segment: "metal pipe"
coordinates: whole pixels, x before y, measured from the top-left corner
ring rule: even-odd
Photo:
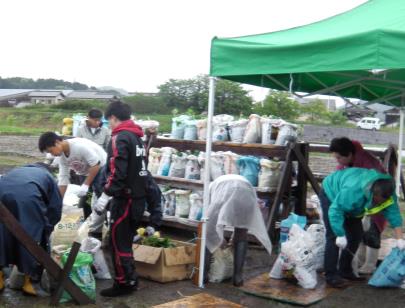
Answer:
[[[404,110],[402,106],[401,105],[400,114],[400,127],[399,136],[398,149],[398,153],[397,155],[398,159],[396,177],[396,193],[399,199],[400,193],[400,188],[401,182],[400,184],[400,179],[402,164],[402,158],[403,138],[403,130],[404,114]],[[402,104],[404,101],[404,96],[402,96]]]
[[[206,147],[204,169],[204,193],[203,200],[202,217],[201,221],[202,223],[200,247],[200,254],[199,275],[198,284],[200,288],[204,288],[204,283],[203,279],[204,275],[205,253],[206,239],[206,222],[210,218],[206,216],[206,212],[209,205],[209,189],[211,172],[210,171],[210,162],[212,146],[212,121],[214,112],[215,104],[215,84],[216,80],[214,77],[210,77],[209,82],[209,92],[208,111],[207,128],[206,143]]]

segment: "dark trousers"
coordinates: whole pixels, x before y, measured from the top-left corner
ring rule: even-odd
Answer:
[[[339,259],[339,248],[335,245],[336,236],[332,230],[330,225],[328,213],[331,203],[322,189],[319,197],[323,213],[323,218],[326,231],[326,242],[324,264],[326,279],[331,279],[339,275],[351,274],[353,273],[351,263],[362,239],[363,232],[362,223],[360,218],[345,218],[344,227],[348,243],[346,248],[342,252]]]
[[[126,285],[135,285],[137,282],[137,275],[135,271],[135,263],[132,250],[133,238],[137,229],[140,225],[145,208],[145,199],[134,200],[131,198],[113,198],[111,205],[111,211],[110,238],[112,250],[112,258],[114,265],[116,283]]]

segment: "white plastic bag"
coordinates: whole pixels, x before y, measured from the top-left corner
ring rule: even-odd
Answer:
[[[203,119],[201,120],[197,120],[196,122],[197,132],[198,140],[206,140],[206,136],[207,130],[206,131],[207,123],[207,119]]]
[[[212,262],[210,266],[209,275],[208,273],[209,278],[209,282],[217,283],[227,279],[231,278],[233,274],[233,261],[234,263],[233,255],[233,251],[231,247],[228,247],[224,249],[219,248],[215,250],[212,256]]]
[[[169,216],[173,216],[175,215],[176,205],[176,201],[175,190],[172,189],[162,193],[163,196],[165,200],[163,214]]]
[[[179,155],[175,154],[172,155],[171,162],[172,160],[170,167],[168,177],[173,177],[184,178],[187,160],[187,156],[183,153],[179,153]]]
[[[185,168],[185,176],[183,176],[187,179],[198,180],[200,180],[201,175],[200,171],[200,167],[198,163],[197,156],[193,155],[189,155],[188,157],[187,155],[187,162]]]
[[[157,175],[159,170],[160,163],[160,159],[162,155],[162,153],[161,149],[152,147],[149,151],[148,165],[148,169],[151,173],[153,175]]]
[[[162,155],[160,161],[158,172],[157,174],[161,176],[168,176],[169,174],[170,167],[171,163],[172,155],[178,151],[173,148],[169,147],[163,147],[162,149],[161,147],[162,153]]]
[[[190,202],[190,209],[188,218],[192,220],[199,220],[201,219],[203,204],[203,199],[200,195],[196,193],[192,193],[189,198]]]
[[[240,157],[241,156],[237,154],[229,151],[225,152],[223,152],[224,160],[224,170],[225,174],[239,174],[239,168],[237,162]]]
[[[281,174],[281,163],[279,162],[266,159],[261,159],[260,162],[261,169],[260,169],[258,181],[258,189],[261,191],[274,191],[277,189]]]
[[[227,141],[229,140],[228,135],[228,123],[232,121],[233,121],[233,116],[222,114],[223,115],[218,115],[213,117],[213,135],[212,137],[213,141]]]
[[[91,253],[93,256],[94,262],[93,260],[93,265],[96,271],[97,272],[93,274],[96,279],[111,279],[111,276],[103,253],[101,249],[101,241],[98,240],[92,237],[87,237],[82,241],[80,250],[84,252]]]
[[[185,123],[184,136],[184,140],[197,140],[198,136],[197,131],[196,120],[186,120]]]
[[[261,129],[260,116],[255,114],[253,114],[249,116],[249,121],[247,125],[243,139],[243,143],[256,143],[261,137]]]
[[[84,222],[82,209],[78,208],[75,206],[69,206],[65,205],[63,208],[62,217],[61,219],[55,227],[51,235],[50,242],[52,247],[60,245],[66,245],[70,248],[72,244],[80,227]]]
[[[315,260],[315,266],[316,270],[318,270],[323,269],[324,265],[324,259],[325,249],[326,237],[325,239],[326,233],[325,226],[321,224],[313,224],[308,227],[307,231],[311,236],[315,244],[313,250],[313,252]]]
[[[185,121],[190,120],[190,116],[186,115],[181,115],[172,119],[172,126],[171,137],[175,139],[182,139],[184,138],[185,128]]]
[[[298,135],[297,132],[297,126],[289,123],[286,123],[280,127],[277,138],[275,144],[278,145],[282,146],[286,145],[289,141],[296,141]]]
[[[230,139],[232,142],[239,143],[243,142],[243,138],[245,133],[246,128],[248,124],[248,120],[244,119],[241,119],[237,121],[233,121],[229,123],[229,129]]]
[[[212,152],[211,157],[211,176],[212,180],[214,180],[219,177],[223,175],[225,175],[224,164],[225,159],[223,153],[224,152]]]
[[[190,210],[190,201],[189,199],[191,192],[190,190],[175,190],[175,205],[176,203],[175,210],[175,216],[178,217],[184,218],[188,218]]]

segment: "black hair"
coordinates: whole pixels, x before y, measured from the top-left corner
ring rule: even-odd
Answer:
[[[44,152],[47,148],[55,146],[57,140],[58,141],[62,141],[63,139],[62,137],[53,132],[44,132],[39,138],[38,144],[39,150],[40,152]]]
[[[98,109],[94,108],[90,109],[88,113],[88,117],[94,119],[101,119],[103,115],[102,111]]]
[[[341,137],[341,138],[333,138],[330,144],[329,149],[330,152],[334,152],[339,154],[342,156],[347,157],[351,154],[355,155],[355,147],[351,140],[349,138],[345,137]]]
[[[114,100],[110,100],[110,102],[106,109],[105,114],[105,118],[110,118],[111,116],[115,116],[118,120],[123,121],[128,120],[132,117],[131,116],[132,111],[130,106],[122,101],[117,99],[112,99]]]
[[[385,199],[387,199],[393,195],[394,191],[394,183],[392,179],[377,179],[373,184],[371,189],[372,193],[380,196]]]

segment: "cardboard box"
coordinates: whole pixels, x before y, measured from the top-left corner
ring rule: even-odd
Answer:
[[[142,277],[160,282],[178,281],[179,280],[190,279],[191,274],[195,261],[196,248],[194,244],[176,241],[171,241],[177,246],[173,248],[158,248],[149,246],[133,244],[134,257],[136,266],[136,272]]]

